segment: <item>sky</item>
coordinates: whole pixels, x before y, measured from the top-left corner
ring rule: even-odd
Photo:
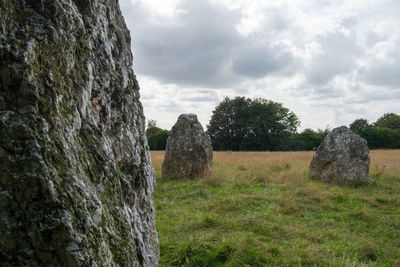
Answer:
[[[141,88],[140,93],[146,120],[156,120],[158,126],[170,130],[181,113],[195,113],[205,129],[214,109],[226,97],[244,96],[251,98],[259,97],[281,103],[295,113],[301,121],[300,130],[311,128],[315,130],[347,125],[360,117],[374,122],[386,112],[400,113],[400,1],[378,0],[246,0],[120,0],[121,9],[132,37],[133,67]]]

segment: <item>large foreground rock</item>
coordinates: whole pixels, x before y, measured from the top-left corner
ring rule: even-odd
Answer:
[[[150,164],[148,146],[144,134],[144,121],[142,107],[139,101],[139,88],[131,67],[130,37],[119,8],[118,1],[110,0],[40,0],[1,0],[0,5],[0,255],[1,266],[157,266],[158,254],[158,243],[155,228],[152,194],[154,183],[154,172]]]
[[[178,120],[171,130],[171,133],[167,140],[166,150],[162,167],[162,176],[169,177],[176,177],[189,178],[206,176],[210,174],[212,165],[212,146],[210,137],[205,133],[195,114],[183,114],[179,116]]]
[[[334,182],[344,184],[353,184],[368,183],[369,179],[368,175],[370,162],[368,146],[366,141],[346,127],[342,126],[334,129],[326,136],[319,146],[311,162],[309,172],[309,176],[314,179],[317,179],[328,182]]]

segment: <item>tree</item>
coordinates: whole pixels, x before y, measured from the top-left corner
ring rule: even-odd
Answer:
[[[331,130],[327,129],[323,130],[319,128],[317,132],[311,129],[307,128],[301,133],[300,134],[300,139],[303,140],[303,141],[305,145],[304,150],[316,150],[316,149],[325,137],[330,131]]]
[[[146,135],[148,136],[156,133],[161,130],[162,130],[161,128],[157,127],[157,123],[156,120],[148,120],[146,131]]]
[[[400,148],[400,131],[388,128],[382,127],[378,127],[374,126],[367,130],[366,133],[365,139],[367,140],[369,148],[374,149],[382,148],[391,149]]]
[[[250,115],[250,106],[251,100],[244,97],[236,97],[233,99],[226,97],[216,108],[213,112],[209,125],[207,126],[209,134],[212,140],[214,150],[231,150],[236,151],[240,149],[243,138],[248,132],[248,119]]]
[[[149,120],[147,124],[146,135],[147,137],[150,150],[165,150],[166,146],[167,139],[170,133],[168,130],[164,130],[158,127],[157,128],[157,124],[155,120]]]
[[[257,98],[250,101],[248,122],[250,131],[245,135],[243,147],[247,150],[275,150],[279,148],[280,143],[290,135],[295,133],[299,125],[299,121],[296,115],[287,108],[283,107],[281,103],[277,103],[270,100],[259,98]]]
[[[350,125],[350,129],[354,132],[362,137],[365,135],[366,131],[370,129],[373,126],[371,125],[370,125],[367,119],[357,119],[352,123]]]
[[[157,123],[156,120],[154,120],[150,119],[149,121],[148,119],[147,128],[152,128],[157,127]]]
[[[232,99],[227,97],[219,104],[213,112],[207,131],[211,138],[214,150],[274,150],[278,149],[281,143],[290,135],[295,133],[300,123],[296,115],[288,109],[281,105],[283,104],[260,98],[252,99],[241,97],[236,97]]]
[[[150,150],[165,150],[166,146],[166,143],[170,133],[168,130],[162,130],[161,128],[161,130],[153,134],[147,136],[148,140],[148,145],[149,143]]]
[[[398,115],[394,113],[386,113],[376,121],[374,125],[378,127],[382,127],[391,129],[398,130],[400,131],[400,115]]]
[[[317,130],[319,131],[315,131],[309,128],[308,128],[299,133],[291,134],[287,140],[285,142],[280,148],[282,150],[300,151],[311,150],[316,150],[316,149],[325,137],[330,131],[327,127],[325,130],[319,129]]]
[[[367,141],[368,143],[369,148],[372,148],[373,146],[374,141],[371,138],[374,136],[373,131],[374,126],[373,125],[369,123],[367,119],[357,119],[352,123],[350,125],[350,129],[354,132],[359,135]]]
[[[359,135],[366,140],[370,149],[387,148],[400,148],[400,131],[397,129],[395,129],[398,115],[391,113],[386,113],[373,124],[369,124],[368,120],[364,119],[357,119],[352,123],[350,125],[350,129]]]

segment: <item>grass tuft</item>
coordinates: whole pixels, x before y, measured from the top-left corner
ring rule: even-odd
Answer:
[[[371,246],[367,245],[363,245],[360,250],[361,254],[361,261],[365,261],[369,262],[370,261],[374,262],[378,260],[378,254],[376,250]]]

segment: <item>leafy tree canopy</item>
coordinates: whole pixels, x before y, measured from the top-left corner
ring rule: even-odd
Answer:
[[[370,149],[385,148],[389,148],[391,149],[396,148],[400,148],[400,130],[395,128],[397,119],[396,118],[397,115],[393,113],[386,113],[373,124],[369,124],[368,120],[364,119],[357,119],[349,125],[351,130],[358,134],[368,142],[368,146]]]
[[[170,133],[168,130],[160,129],[162,128],[157,127],[157,124],[155,120],[149,120],[147,124],[146,133],[150,150],[165,150],[168,137]]]
[[[278,149],[281,143],[291,134],[295,133],[300,123],[296,115],[280,103],[273,102],[273,101],[260,98],[253,99],[242,97],[236,97],[232,99],[226,97],[216,108],[213,112],[207,131],[211,138],[213,143],[214,150],[274,150]]]
[[[367,119],[357,119],[352,123],[350,125],[350,129],[357,134],[361,136],[368,130],[373,126],[371,125],[370,125]]]
[[[160,129],[162,128],[157,127],[157,123],[156,120],[149,120],[147,124],[146,133],[147,136],[154,134],[163,129]]]
[[[378,127],[382,127],[396,130],[400,130],[400,115],[393,113],[386,113],[376,121],[374,125]]]
[[[324,138],[330,131],[330,129],[326,128],[325,130],[319,129],[315,131],[309,128],[308,128],[299,133],[291,134],[284,143],[280,146],[280,150],[295,151],[316,150],[317,148]]]

